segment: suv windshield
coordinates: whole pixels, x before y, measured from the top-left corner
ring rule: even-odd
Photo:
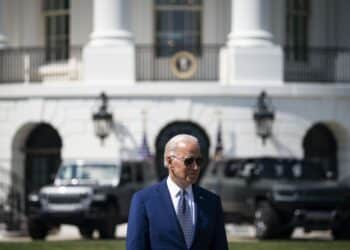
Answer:
[[[57,178],[61,180],[73,180],[73,179],[90,181],[97,182],[103,182],[110,181],[116,179],[119,175],[118,169],[117,165],[111,164],[85,164],[81,165],[73,164],[64,165],[60,168],[58,173]]]
[[[326,174],[322,167],[318,164],[312,162],[299,160],[279,159],[263,159],[259,160],[246,161],[243,165],[244,165],[243,170],[253,169],[254,176],[263,178],[272,179],[278,179],[282,178],[289,179],[314,180],[326,179]]]

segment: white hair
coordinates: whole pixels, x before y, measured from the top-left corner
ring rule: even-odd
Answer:
[[[175,154],[176,151],[180,143],[193,142],[197,144],[199,147],[199,143],[197,138],[191,135],[187,134],[179,134],[173,137],[166,143],[164,153],[164,166],[167,167],[167,157],[172,155]]]

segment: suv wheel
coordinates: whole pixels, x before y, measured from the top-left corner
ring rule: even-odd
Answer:
[[[35,240],[41,240],[45,239],[48,233],[49,229],[47,225],[43,222],[40,220],[29,219],[28,224],[28,232],[31,238]]]
[[[293,233],[294,232],[294,228],[292,227],[288,227],[288,228],[281,230],[281,231],[278,235],[277,237],[280,239],[289,239]]]
[[[267,202],[260,202],[257,207],[254,216],[254,224],[256,231],[256,237],[259,239],[265,239],[277,237],[277,232],[280,230],[278,217],[276,212],[271,205]]]
[[[99,227],[99,232],[100,238],[105,239],[112,239],[115,237],[116,223],[116,218],[117,210],[114,205],[110,204],[108,205],[107,205],[105,218],[102,221],[102,222]]]
[[[341,222],[340,222],[333,226],[331,231],[332,233],[333,238],[336,240],[349,240],[350,238],[350,224],[349,226],[350,221],[349,220],[345,220]]]
[[[86,226],[79,226],[79,231],[81,236],[85,239],[92,239],[94,229],[92,227]]]

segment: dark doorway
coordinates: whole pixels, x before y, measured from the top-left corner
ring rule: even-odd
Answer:
[[[199,141],[201,149],[202,156],[204,161],[202,167],[201,174],[203,174],[207,165],[209,161],[209,154],[210,142],[208,137],[206,133],[203,128],[194,123],[190,122],[175,122],[168,125],[162,129],[156,139],[156,166],[157,172],[159,179],[161,179],[168,175],[168,170],[164,166],[164,149],[165,145],[169,139],[178,134],[189,134],[195,136]]]
[[[316,161],[320,163],[325,170],[329,178],[337,178],[338,173],[337,150],[337,144],[335,138],[333,134],[327,126],[321,123],[318,123],[311,127],[307,132],[303,140],[304,158],[310,160]]]
[[[28,137],[25,146],[26,159],[25,160],[25,198],[31,193],[35,193],[39,191],[42,186],[52,183],[54,175],[56,174],[58,168],[61,161],[61,154],[62,142],[60,137],[56,130],[51,126],[47,124],[42,123],[35,127]],[[27,212],[27,198],[26,199],[25,209]]]

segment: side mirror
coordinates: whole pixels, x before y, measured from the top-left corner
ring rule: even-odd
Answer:
[[[225,168],[224,173],[225,176],[228,177],[236,177],[239,171],[240,167],[240,165],[232,163],[228,163]]]

